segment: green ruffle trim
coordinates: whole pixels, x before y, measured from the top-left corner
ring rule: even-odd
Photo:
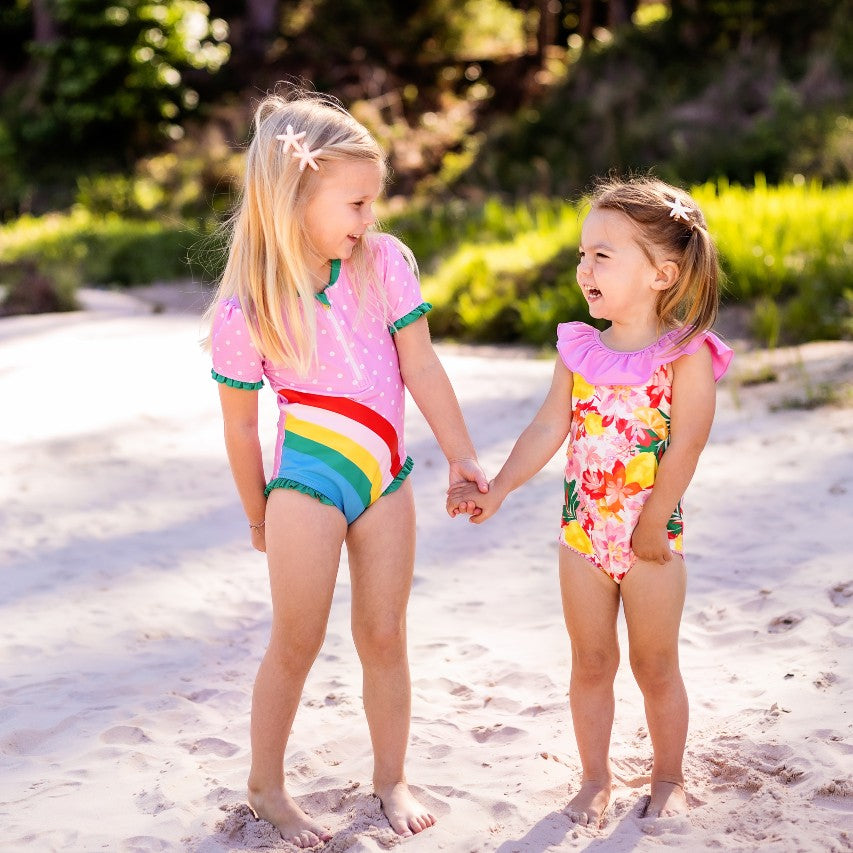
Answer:
[[[329,281],[322,291],[314,295],[316,299],[327,308],[331,308],[331,304],[326,291],[329,287],[335,284],[339,276],[341,265],[341,259],[330,259],[330,276]]]
[[[384,496],[392,493],[399,489],[413,468],[414,462],[411,457],[407,457],[405,462],[399,473],[397,475],[382,494]]]
[[[264,385],[262,380],[254,383],[239,381],[224,376],[211,369],[211,375],[213,379],[220,383],[231,387],[248,390],[260,390]]]
[[[433,307],[431,303],[423,302],[419,306],[402,317],[389,326],[389,333],[394,334],[430,311]]]
[[[288,478],[275,478],[265,487],[265,496],[268,496],[273,489],[280,488],[290,489],[314,498],[318,500],[322,503],[333,507],[337,505],[329,498],[318,491],[310,487]]]

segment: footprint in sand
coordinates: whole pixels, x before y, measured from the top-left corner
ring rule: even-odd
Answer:
[[[789,613],[775,618],[768,624],[768,632],[773,633],[782,633],[790,630],[803,621],[804,617],[796,613]]]
[[[212,737],[202,739],[189,743],[182,744],[190,753],[211,754],[224,758],[232,756],[238,752],[240,748],[236,745],[218,738]]]
[[[139,727],[121,725],[108,729],[100,735],[101,741],[111,744],[118,744],[133,745],[152,742],[150,737]]]
[[[472,729],[472,734],[477,742],[482,743],[489,741],[492,742],[502,743],[514,740],[526,733],[522,730],[514,727],[497,724],[493,726],[478,726]]]
[[[847,581],[838,584],[831,588],[828,592],[829,597],[834,606],[840,607],[849,603],[853,597],[853,581]]]

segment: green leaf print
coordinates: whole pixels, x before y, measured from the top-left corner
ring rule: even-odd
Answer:
[[[564,481],[564,490],[565,496],[562,517],[563,522],[566,523],[577,519],[577,510],[579,502],[579,497],[577,489],[576,480]]]

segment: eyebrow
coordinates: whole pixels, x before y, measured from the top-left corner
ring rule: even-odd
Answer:
[[[580,244],[579,249],[587,249],[591,250],[604,249],[611,251],[614,251],[614,247],[610,244],[604,243],[598,243],[591,246],[585,246],[582,244]]]

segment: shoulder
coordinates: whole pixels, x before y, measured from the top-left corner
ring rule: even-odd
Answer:
[[[418,274],[417,264],[412,252],[406,244],[391,234],[380,232],[367,233],[364,238],[368,249],[382,273],[387,274],[395,268],[402,268],[416,275]]]
[[[561,346],[566,347],[579,343],[594,343],[597,336],[597,330],[588,324],[578,321],[557,324],[557,340],[558,350]]]
[[[714,380],[718,381],[726,372],[734,355],[733,351],[720,337],[710,330],[706,330],[697,334],[683,345],[679,344],[679,337],[683,337],[683,330],[679,330],[675,333],[670,333],[662,338],[660,342],[667,341],[667,350],[662,353],[662,361],[671,361],[677,363],[684,356],[692,356],[700,352],[704,358],[706,352],[709,356],[713,370]]]

